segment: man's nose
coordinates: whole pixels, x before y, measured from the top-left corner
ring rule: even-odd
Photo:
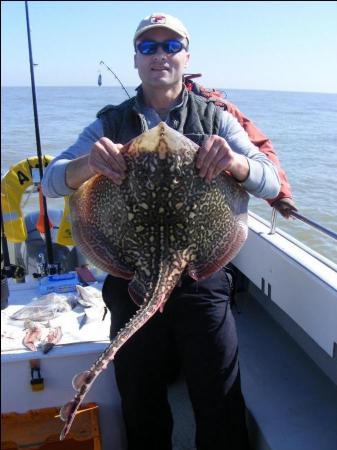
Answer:
[[[159,46],[157,49],[156,53],[154,54],[154,58],[162,60],[167,59],[167,55],[165,51]]]

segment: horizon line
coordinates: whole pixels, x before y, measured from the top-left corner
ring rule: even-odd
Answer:
[[[319,94],[323,94],[336,95],[337,91],[335,92],[321,91],[303,91],[279,89],[272,89],[250,88],[234,88],[228,87],[224,88],[220,87],[216,87],[213,89],[223,90],[221,91],[231,90],[250,91],[273,92],[296,93]],[[109,85],[104,86],[90,85],[40,85],[35,88],[103,88],[116,88],[121,89],[121,86]],[[1,85],[1,89],[4,88],[31,88],[31,85]],[[138,86],[124,86],[130,89],[135,90]]]

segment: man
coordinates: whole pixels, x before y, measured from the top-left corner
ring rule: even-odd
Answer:
[[[171,450],[172,418],[167,398],[167,380],[172,355],[178,354],[191,399],[196,421],[196,446],[198,450],[247,450],[249,447],[245,422],[245,408],[240,386],[237,339],[234,321],[229,306],[229,281],[223,269],[204,280],[197,282],[185,275],[173,291],[162,313],[157,314],[122,347],[115,359],[116,378],[121,397],[129,450]],[[132,138],[163,121],[176,130],[186,135],[200,145],[196,161],[200,176],[207,182],[224,171],[229,172],[250,194],[264,198],[276,198],[279,193],[280,183],[276,166],[250,142],[248,136],[233,115],[185,88],[183,84],[183,73],[189,61],[188,47],[190,38],[184,25],[177,19],[166,14],[153,14],[139,23],[134,38],[135,51],[134,62],[142,82],[135,97],[117,106],[104,107],[98,114],[98,119],[83,131],[76,143],[52,162],[46,170],[43,182],[44,194],[51,196],[68,195],[96,173],[105,175],[119,186],[127,176],[126,167],[121,150],[122,146]],[[104,283],[103,297],[111,313],[111,337],[115,336],[138,308],[128,296],[128,281],[109,275]]]

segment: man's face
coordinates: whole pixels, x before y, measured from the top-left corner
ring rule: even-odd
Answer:
[[[169,87],[181,82],[184,70],[189,59],[189,53],[184,49],[177,53],[168,54],[160,47],[158,47],[157,52],[152,55],[143,55],[137,50],[134,57],[135,69],[136,67],[143,84],[154,88],[164,86]],[[188,41],[172,31],[161,28],[155,28],[142,34],[136,42],[136,47],[141,41],[150,40],[158,42],[162,42],[168,39],[176,39],[182,42],[186,48]]]

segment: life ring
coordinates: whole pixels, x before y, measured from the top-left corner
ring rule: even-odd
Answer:
[[[27,231],[21,207],[21,198],[26,189],[33,184],[32,169],[39,168],[39,161],[37,155],[23,160],[12,166],[10,168],[1,181],[1,200],[4,229],[7,240],[14,243],[24,242],[27,238]],[[69,205],[68,198],[64,197],[65,201],[63,215],[61,220],[56,238],[56,242],[62,245],[75,245],[72,237],[69,210]],[[49,155],[42,156],[43,162],[45,168],[54,157]]]

